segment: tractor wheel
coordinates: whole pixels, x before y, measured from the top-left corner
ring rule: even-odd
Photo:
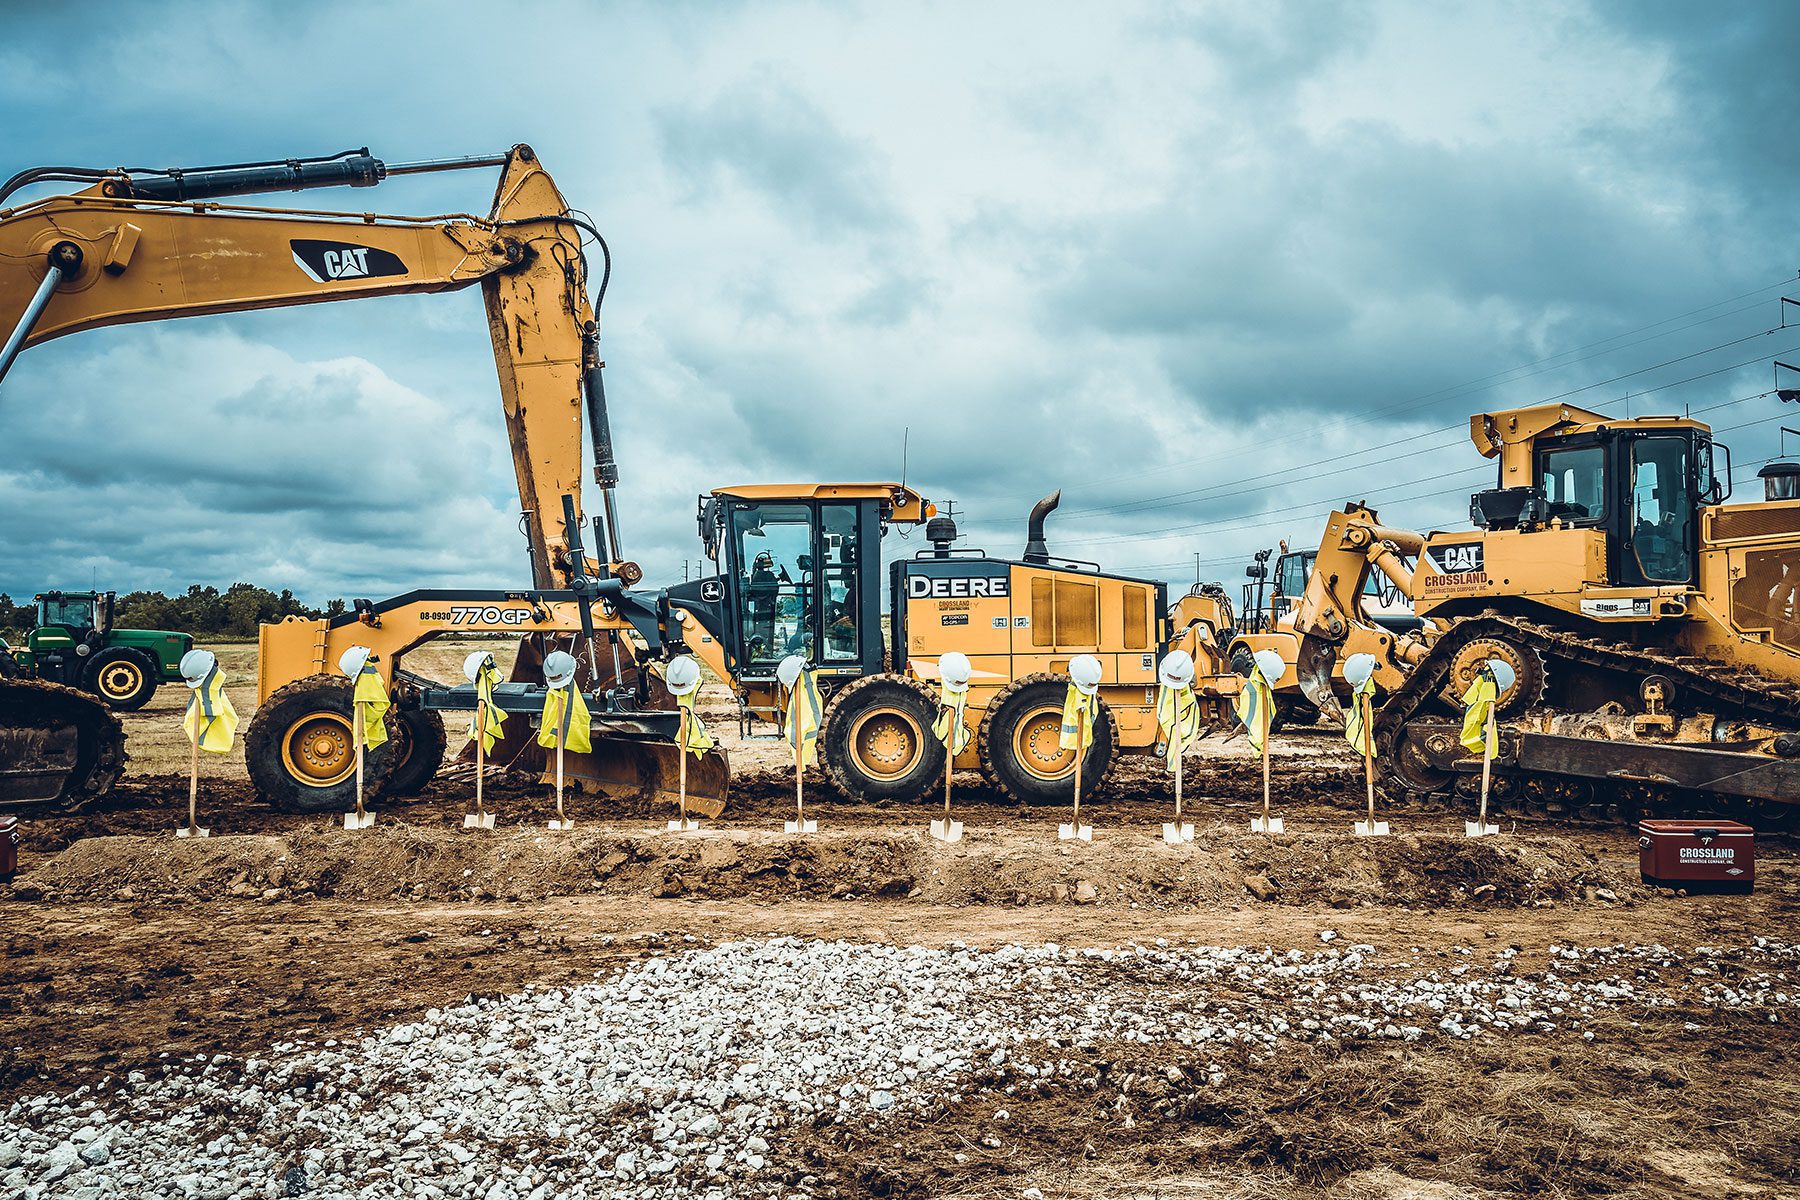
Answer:
[[[125,647],[113,647],[96,654],[85,670],[83,680],[85,689],[97,695],[114,711],[136,711],[148,703],[158,687],[158,672],[154,663],[140,651]]]
[[[849,799],[868,801],[892,800],[911,801],[926,795],[943,777],[945,749],[931,731],[937,710],[936,701],[923,685],[905,676],[889,674],[864,677],[845,686],[832,698],[824,715],[820,739],[822,764],[830,780]]]
[[[980,727],[978,744],[983,773],[993,785],[1018,802],[1036,805],[1072,804],[1075,752],[1060,747],[1060,733],[1067,682],[1062,676],[1039,672],[1021,677],[994,698]],[[1115,750],[1116,734],[1109,708],[1102,701],[1094,725],[1094,739],[1087,750],[1082,769],[1082,799],[1090,802],[1105,782]]]
[[[0,679],[15,678],[20,677],[21,670],[16,659],[8,649],[0,649]]]
[[[398,712],[398,761],[382,790],[386,795],[413,796],[419,794],[430,784],[445,758],[447,746],[447,735],[441,713],[436,711],[407,710]]]
[[[278,689],[254,714],[245,740],[246,766],[260,796],[278,810],[293,812],[348,812],[356,807],[352,685],[346,677],[320,674],[303,678]],[[398,760],[398,719],[391,708],[386,719],[389,741],[364,753],[364,797],[377,795],[391,774]]]

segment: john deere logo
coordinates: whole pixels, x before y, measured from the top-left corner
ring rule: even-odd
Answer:
[[[347,243],[305,239],[294,239],[289,242],[295,262],[314,282],[322,283],[351,279],[405,275],[409,272],[402,260],[390,252],[382,249]]]
[[[1429,547],[1426,553],[1432,564],[1440,573],[1457,574],[1482,571],[1484,567],[1483,547],[1480,542]]]

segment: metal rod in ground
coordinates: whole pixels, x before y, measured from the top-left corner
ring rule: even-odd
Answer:
[[[803,833],[805,824],[803,787],[804,773],[804,758],[803,754],[804,738],[800,733],[797,719],[790,722],[794,727],[792,731],[794,737],[795,753],[796,783],[797,827]]]
[[[680,711],[678,742],[678,798],[679,818],[682,829],[686,829],[688,820],[686,802],[687,766],[690,710],[683,706]]]
[[[209,831],[198,828],[197,819],[198,767],[200,756],[200,731],[197,720],[191,739],[190,780],[188,821],[186,827],[177,831],[178,837],[189,838],[203,838],[208,836]]]
[[[484,814],[485,725],[486,721],[486,703],[478,698],[476,721],[476,760],[475,813],[478,818]]]
[[[566,820],[564,808],[564,744],[559,727],[556,750],[556,777],[555,782],[556,804],[558,827],[562,828]]]
[[[1497,746],[1497,724],[1495,712],[1497,703],[1489,707],[1485,732],[1482,779],[1478,821],[1479,828],[1484,831],[1487,829],[1487,816],[1491,779],[1491,769]]]
[[[1272,722],[1269,706],[1265,706],[1261,719],[1262,733],[1263,831],[1268,832],[1271,828],[1271,799],[1270,734]]]

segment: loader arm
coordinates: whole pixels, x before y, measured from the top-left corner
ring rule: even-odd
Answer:
[[[1384,691],[1395,689],[1409,667],[1425,655],[1426,642],[1412,635],[1397,636],[1368,619],[1360,602],[1370,571],[1380,571],[1407,599],[1414,599],[1414,575],[1401,556],[1420,554],[1425,539],[1417,532],[1381,526],[1376,513],[1354,503],[1329,517],[1305,591],[1293,610],[1295,632],[1300,641],[1296,665],[1298,683],[1304,695],[1327,716],[1341,723],[1343,715],[1332,685],[1333,665],[1358,652],[1373,654],[1377,663],[1375,678]]]
[[[599,380],[598,336],[578,221],[529,146],[517,145],[503,157],[455,161],[454,166],[502,164],[502,173],[488,217],[459,214],[419,217],[251,207],[192,197],[270,189],[220,177],[247,173],[214,168],[146,182],[123,172],[102,172],[90,188],[0,209],[0,331],[15,335],[0,362],[0,377],[17,351],[67,334],[114,325],[394,295],[451,291],[481,285],[536,587],[565,589],[574,579],[562,526],[562,496],[573,496],[580,514],[583,405],[595,427],[596,474],[608,498],[616,479]],[[303,167],[290,164],[285,186],[302,187],[348,182],[347,178],[302,179]],[[616,529],[609,520],[613,572],[634,581],[635,566],[618,562]],[[389,172],[364,153],[371,182]]]

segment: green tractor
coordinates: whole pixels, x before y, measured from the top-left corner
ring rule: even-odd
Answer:
[[[111,710],[134,711],[147,704],[161,682],[178,681],[180,659],[194,645],[191,635],[162,631],[114,628],[116,593],[50,591],[36,596],[36,627],[27,634],[24,647],[14,649],[0,639],[0,677],[29,677],[83,689],[97,695]]]

